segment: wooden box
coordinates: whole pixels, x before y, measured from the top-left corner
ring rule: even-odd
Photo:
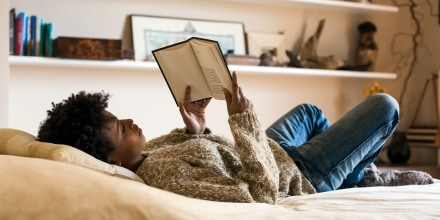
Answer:
[[[228,54],[225,56],[226,62],[227,64],[244,65],[258,66],[260,62],[260,60],[259,58],[255,56],[245,55],[240,55]]]
[[[113,39],[99,39],[85,38],[63,37],[59,37],[55,39],[53,44],[54,48],[54,56],[61,58],[85,59],[98,60],[117,60],[121,59],[122,47],[122,41]]]

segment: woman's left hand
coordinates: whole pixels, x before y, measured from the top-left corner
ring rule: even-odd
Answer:
[[[203,134],[206,127],[206,123],[205,110],[209,103],[211,99],[207,99],[195,102],[190,102],[191,87],[187,86],[184,99],[184,103],[179,103],[179,110],[183,120],[187,128],[187,132],[191,134]]]

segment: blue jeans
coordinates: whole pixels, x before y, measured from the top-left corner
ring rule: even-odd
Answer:
[[[377,157],[382,149],[385,142],[394,131],[399,123],[399,106],[395,99],[383,92],[369,97],[361,103],[352,109],[336,122],[332,126],[320,109],[310,104],[303,104],[296,107],[279,119],[266,130],[266,134],[280,145],[296,163],[298,167],[318,192],[322,192],[339,189],[353,187],[363,178],[364,168],[373,162]]]

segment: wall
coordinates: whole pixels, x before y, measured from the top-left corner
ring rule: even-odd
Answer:
[[[8,100],[9,66],[7,61],[9,54],[9,39],[7,34],[3,34],[0,38],[0,49],[1,53],[0,54],[0,127],[8,127]],[[9,17],[8,13],[0,13],[1,18],[0,19],[0,29],[2,33],[9,33]],[[5,9],[9,9],[9,1],[0,1],[0,8]]]
[[[178,1],[141,1],[133,0],[127,1],[109,0],[104,3],[98,0],[92,1],[71,1],[41,0],[32,2],[13,0],[10,6],[31,14],[36,14],[54,23],[54,36],[70,36],[104,38],[124,38],[124,47],[131,48],[130,25],[127,15],[136,14],[218,20],[240,21],[244,22],[246,31],[273,33],[284,31],[286,35],[286,42],[293,48],[301,45],[304,31],[309,35],[314,32],[319,18],[328,18],[324,12],[319,13],[318,20],[306,14],[306,11],[289,8],[272,7],[270,11],[266,6],[242,4],[231,4],[213,1],[185,1],[185,5]],[[183,124],[160,75],[152,75],[135,71],[125,72],[108,70],[62,69],[44,68],[40,69],[12,66],[11,71],[11,88],[10,125],[35,133],[51,101],[60,101],[69,94],[82,90],[91,90],[96,91],[105,90],[113,95],[111,110],[121,117],[133,117],[143,128],[150,127],[152,137],[175,128],[176,123]],[[344,94],[340,91],[342,80],[334,78],[272,76],[265,77],[245,75],[239,77],[247,95],[253,99],[264,126],[268,126],[275,119],[295,105],[304,102],[311,102],[323,108],[331,120],[336,120],[345,110],[342,102]],[[356,22],[352,19],[346,19],[351,15],[343,13],[331,13],[332,19],[327,19],[326,30],[336,30],[323,32],[321,52],[325,54],[335,54],[344,58],[350,46],[349,35],[338,36],[341,41],[337,46],[343,50],[335,50],[329,47],[328,39],[336,38],[336,33],[347,33],[346,27]],[[225,106],[221,103],[213,102],[210,107],[213,127],[218,127],[219,132],[228,134]],[[20,111],[28,108],[33,105],[33,113],[24,115]],[[29,92],[30,88],[39,94],[37,98],[31,97]],[[313,24],[311,28],[305,25],[310,18]],[[96,16],[97,11],[106,11],[105,15]],[[159,128],[153,128],[150,124],[159,125]],[[125,96],[130,96],[129,102]]]
[[[392,27],[384,28],[379,27],[377,35],[382,36],[384,32],[391,32],[386,34],[387,38],[392,40],[387,44],[380,44],[380,54],[389,57],[387,63],[384,67],[390,72],[394,72],[398,74],[398,80],[382,82],[400,102],[401,106],[402,117],[400,129],[403,130],[410,126],[426,80],[439,70],[440,64],[438,61],[440,56],[440,46],[438,43],[438,38],[440,31],[438,21],[438,1],[428,0],[412,1],[408,0],[398,1],[399,12],[397,14],[398,18]],[[422,110],[417,121],[417,125],[422,126],[436,126],[435,113],[435,100],[433,96],[432,87],[430,87],[427,93],[424,101]],[[411,15],[409,6],[411,2],[415,2],[416,17],[420,20],[419,25],[416,25]],[[388,0],[376,0],[375,2],[386,4],[393,4],[394,1]],[[414,39],[418,27],[420,27],[420,35]],[[416,49],[414,54],[414,40],[419,45]],[[405,82],[407,82],[407,88],[405,94],[403,91]],[[414,61],[414,67],[410,70],[410,64]],[[412,75],[408,77],[411,71]],[[392,32],[388,31],[393,28]],[[381,23],[381,20],[376,21]]]
[[[396,69],[389,63],[395,63],[390,55],[392,51],[385,49],[392,41],[392,37],[398,27],[394,25],[399,18],[395,13],[363,14],[321,10],[313,11],[290,7],[280,7],[202,0],[188,0],[184,1],[168,0],[157,1],[147,0],[67,0],[63,1],[51,0],[36,0],[31,2],[20,0],[10,0],[10,6],[22,11],[40,16],[54,23],[54,36],[69,36],[103,38],[123,38],[125,48],[131,48],[130,25],[128,15],[133,14],[244,22],[246,31],[255,32],[276,33],[282,30],[286,35],[287,49],[298,51],[304,40],[314,32],[320,19],[328,19],[317,50],[319,55],[334,55],[351,62],[354,57],[357,35],[357,24],[368,19],[374,21],[378,27],[377,41],[381,49],[377,65],[377,72],[391,72]],[[35,134],[39,123],[44,117],[52,101],[58,102],[70,94],[80,90],[97,91],[105,90],[113,95],[110,110],[122,118],[133,118],[146,132],[150,138],[168,131],[175,127],[183,124],[160,75],[138,71],[126,71],[106,69],[50,68],[42,68],[11,66],[10,100],[9,104],[10,120],[9,126],[23,129]],[[335,121],[347,110],[364,99],[363,90],[373,84],[374,80],[358,79],[346,79],[323,77],[260,76],[250,75],[239,75],[239,79],[247,95],[254,101],[256,109],[265,127],[294,105],[304,102],[314,103],[323,109],[331,120]],[[208,109],[209,123],[215,131],[229,135],[225,107],[222,102],[214,101]],[[392,80],[381,80],[380,83],[389,86],[394,86]],[[394,95],[399,93],[392,89],[390,93]],[[37,98],[30,94],[38,94]]]
[[[401,107],[401,120],[398,130],[404,131],[409,127],[413,125],[418,126],[438,126],[436,115],[436,110],[435,95],[439,91],[434,91],[433,84],[430,84],[424,98],[417,118],[414,124],[412,123],[415,116],[416,109],[421,97],[422,91],[426,80],[431,77],[431,74],[439,72],[440,66],[440,45],[438,42],[438,36],[440,36],[440,30],[438,20],[438,1],[430,0],[421,0],[415,1],[405,0],[401,1],[383,0],[374,0],[373,3],[387,4],[394,5],[395,1],[400,10],[397,14],[397,19],[393,21],[393,25],[386,28],[379,26],[377,36],[382,38],[384,35],[391,40],[387,44],[383,43],[379,44],[380,50],[380,58],[387,57],[387,62],[382,67],[387,71],[394,72],[398,74],[397,80],[390,80],[380,81],[381,85],[389,89],[389,93],[398,99]],[[437,157],[436,149],[430,148],[411,148],[412,154],[408,164],[429,165],[436,164]],[[347,85],[347,89],[350,90],[366,86],[366,81],[357,81]],[[413,17],[410,13],[410,5],[415,3],[413,10],[418,14]],[[418,26],[413,19],[415,17],[420,21]],[[417,37],[413,37],[417,34],[417,28],[420,28],[420,33]],[[382,19],[375,19],[376,23],[381,23]],[[414,43],[418,45],[414,51]],[[406,91],[403,90],[406,83]],[[414,64],[411,69],[410,63]],[[386,160],[386,156],[382,157]]]
[[[46,112],[51,106],[51,102],[59,102],[71,94],[81,90],[92,91],[105,91],[113,95],[108,109],[120,118],[132,118],[141,127],[148,139],[165,133],[176,127],[182,127],[183,123],[177,108],[159,71],[148,72],[132,70],[126,71],[107,69],[93,69],[93,70],[78,68],[41,67],[13,66],[11,68],[10,103],[10,126],[36,134],[39,124],[46,117]],[[272,76],[262,76],[239,74],[239,79],[246,95],[254,102],[256,112],[260,115],[262,125],[266,127],[292,107],[303,102],[311,102],[323,108],[329,118],[333,121],[344,111],[340,108],[341,92],[341,80],[336,78],[298,77],[276,75]],[[223,101],[213,100],[207,110],[208,124],[213,131],[226,135],[230,135],[227,119],[226,107]],[[317,85],[323,90],[316,90],[308,85]]]

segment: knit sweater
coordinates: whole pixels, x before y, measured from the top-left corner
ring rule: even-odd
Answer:
[[[259,202],[273,204],[277,199],[291,195],[299,195],[315,193],[315,189],[303,175],[294,162],[276,142],[266,136],[255,114],[251,112],[245,112],[232,115],[228,119],[234,142],[224,137],[212,134],[210,130],[206,129],[205,133],[196,135],[185,133],[186,129],[175,129],[168,134],[147,142],[144,153],[145,159],[136,172],[148,185],[193,198],[208,200],[228,202]]]

